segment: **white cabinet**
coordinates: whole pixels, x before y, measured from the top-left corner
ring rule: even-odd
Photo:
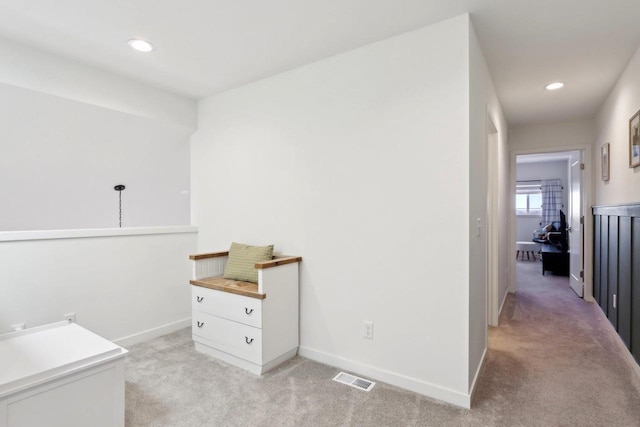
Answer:
[[[19,331],[0,336],[0,427],[63,426],[67,427],[102,426],[107,427],[124,426],[124,357],[126,350],[73,323],[61,322],[53,324]]]
[[[196,255],[190,256],[194,263],[194,277],[191,281],[192,289],[192,336],[197,350],[203,352],[257,374],[261,374],[296,355],[299,343],[298,314],[298,265],[301,257],[276,257],[274,260],[256,264],[259,273],[258,284],[228,280],[221,277],[226,261],[226,251],[213,254]]]
[[[213,315],[258,328],[262,327],[262,299],[257,299],[221,291],[209,289],[199,286],[192,286],[192,301],[193,314],[202,313]]]
[[[239,323],[213,315],[209,315],[201,312],[197,312],[193,314],[193,339],[198,343],[204,344],[257,365],[262,365],[262,329]]]

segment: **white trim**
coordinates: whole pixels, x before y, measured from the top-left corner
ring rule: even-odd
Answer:
[[[486,362],[487,348],[485,347],[481,360],[481,361],[477,369],[472,382],[470,389],[470,402],[472,402],[477,388],[478,379],[479,379],[484,369]]]
[[[36,240],[69,239],[120,236],[142,235],[163,234],[192,233],[198,233],[198,226],[187,226],[144,227],[118,228],[86,229],[50,230],[7,231],[0,232],[0,242]]]
[[[500,307],[498,313],[498,318],[501,313],[505,304],[507,297],[510,292],[508,288],[506,292],[500,305]]]
[[[499,271],[500,264],[499,249],[499,235],[500,223],[498,215],[500,177],[497,172],[499,160],[499,134],[487,105],[485,105],[486,119],[485,125],[486,137],[487,188],[486,223],[486,253],[485,257],[486,277],[486,322],[488,326],[497,326],[499,314],[498,306],[500,276]]]
[[[344,370],[356,373],[361,376],[370,377],[383,382],[464,408],[470,409],[471,395],[466,393],[455,391],[414,378],[374,367],[304,346],[300,346],[298,354],[303,357]]]
[[[122,347],[127,347],[165,335],[191,326],[191,317],[170,323],[154,328],[117,339],[112,342]]]

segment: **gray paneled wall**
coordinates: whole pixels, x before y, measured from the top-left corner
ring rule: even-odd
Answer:
[[[597,206],[593,208],[594,220],[594,296],[597,302],[637,361],[640,363],[640,203],[631,205],[605,206]]]

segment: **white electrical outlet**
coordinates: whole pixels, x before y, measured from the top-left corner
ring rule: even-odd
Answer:
[[[24,330],[26,327],[26,323],[19,323],[10,326],[13,331],[15,331]]]
[[[374,331],[374,326],[373,322],[368,321],[364,321],[363,323],[364,329],[363,334],[364,338],[371,339],[373,339]]]
[[[71,323],[76,323],[76,314],[75,312],[71,312],[63,315],[64,319],[70,322]]]

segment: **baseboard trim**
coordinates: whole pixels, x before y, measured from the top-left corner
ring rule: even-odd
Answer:
[[[137,333],[114,340],[112,341],[116,344],[125,348],[160,336],[165,335],[190,326],[191,324],[191,318],[187,318],[178,321],[166,324],[161,326]]]
[[[593,309],[599,313],[605,321],[608,326],[610,331],[615,335],[617,344],[618,344],[618,349],[629,366],[635,373],[635,378],[634,383],[637,389],[640,391],[640,364],[638,364],[618,333],[613,326],[605,314],[597,303],[592,303]]]
[[[477,369],[470,388],[470,403],[469,407],[471,407],[471,403],[473,402],[473,398],[475,394],[477,387],[477,383],[484,369],[486,361],[487,349],[486,347],[485,347],[480,363]]]
[[[403,375],[374,367],[304,346],[300,346],[298,353],[301,356],[309,359],[363,376],[367,377],[420,394],[470,410],[471,395],[452,390],[423,381]]]
[[[510,292],[508,288],[506,292],[500,305],[498,313],[498,317],[499,317],[503,309],[506,302],[508,296]]]

